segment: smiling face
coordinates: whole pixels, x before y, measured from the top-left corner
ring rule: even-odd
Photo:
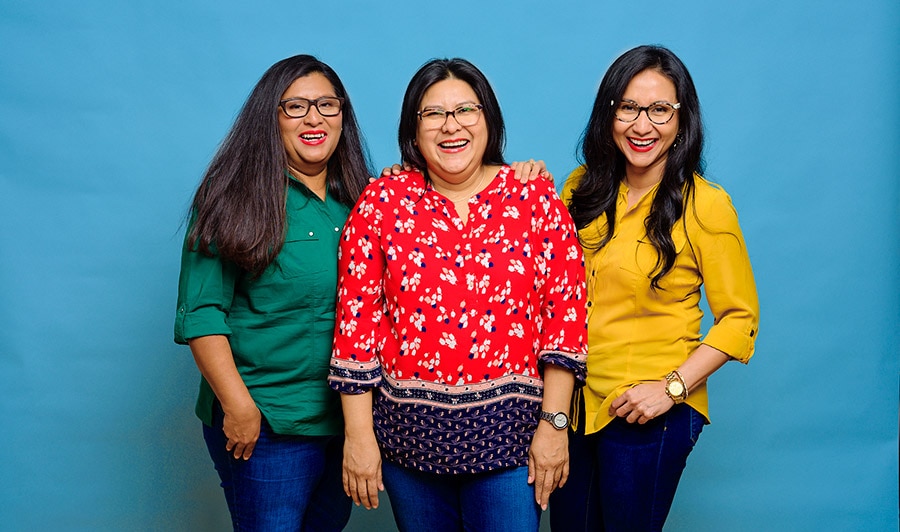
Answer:
[[[416,137],[416,144],[426,163],[429,173],[433,177],[455,185],[463,183],[480,172],[488,140],[488,131],[484,113],[479,113],[478,120],[474,125],[464,127],[459,124],[455,116],[447,116],[441,127],[432,129],[422,120],[418,121]],[[425,91],[418,109],[439,108],[451,112],[464,104],[481,104],[471,86],[464,81],[454,78],[450,78],[435,83]]]
[[[311,106],[307,115],[301,118],[290,118],[279,108],[279,123],[282,139],[289,163],[294,169],[307,176],[317,176],[325,172],[328,161],[337,147],[341,135],[342,113],[332,117],[323,117],[315,106]],[[336,97],[334,88],[325,76],[318,72],[296,79],[281,96],[281,100],[298,97],[313,100],[325,96]]]
[[[661,181],[669,150],[675,141],[679,128],[679,119],[677,110],[669,122],[661,125],[651,122],[646,112],[641,111],[636,121],[625,123],[613,118],[613,140],[626,158],[626,177],[633,179],[644,179],[649,178],[654,181]],[[631,80],[622,96],[622,100],[632,100],[642,107],[661,101],[673,104],[678,103],[675,85],[671,80],[656,70],[648,69],[639,73]]]

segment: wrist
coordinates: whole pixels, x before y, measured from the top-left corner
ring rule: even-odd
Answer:
[[[688,389],[685,380],[678,370],[676,369],[666,375],[664,379],[665,385],[665,392],[674,403],[677,404],[683,403],[688,397]]]
[[[542,409],[539,413],[539,426],[541,421],[547,422],[550,426],[558,431],[563,431],[569,427],[570,421],[567,412],[549,412]]]

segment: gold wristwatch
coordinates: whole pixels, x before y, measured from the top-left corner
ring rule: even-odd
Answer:
[[[685,401],[688,396],[688,392],[686,384],[680,373],[676,369],[665,376],[666,382],[665,393],[673,400],[675,404],[679,404]]]

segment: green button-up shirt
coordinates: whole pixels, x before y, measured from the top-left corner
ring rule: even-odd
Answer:
[[[330,389],[327,382],[334,330],[338,241],[349,209],[330,196],[323,202],[303,185],[292,179],[287,194],[287,231],[284,246],[272,264],[256,279],[232,263],[217,256],[209,257],[185,246],[182,256],[174,340],[182,344],[193,338],[210,335],[224,335],[228,337],[237,368],[257,405],[276,433],[298,435],[339,435],[343,430],[339,395]],[[215,396],[206,379],[202,379],[195,412],[203,422],[210,426]]]

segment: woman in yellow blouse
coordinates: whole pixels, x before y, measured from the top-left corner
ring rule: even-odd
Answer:
[[[554,530],[661,531],[687,458],[704,424],[708,423],[707,378],[729,360],[748,361],[753,352],[758,323],[758,301],[748,254],[731,200],[722,189],[701,178],[703,135],[698,97],[686,67],[669,49],[643,45],[625,53],[615,61],[603,78],[582,143],[583,166],[570,175],[562,195],[578,228],[585,255],[589,299],[587,381],[575,403],[575,428],[570,437],[571,474],[565,487],[553,493],[551,519]],[[701,285],[714,318],[714,324],[701,339]]]

